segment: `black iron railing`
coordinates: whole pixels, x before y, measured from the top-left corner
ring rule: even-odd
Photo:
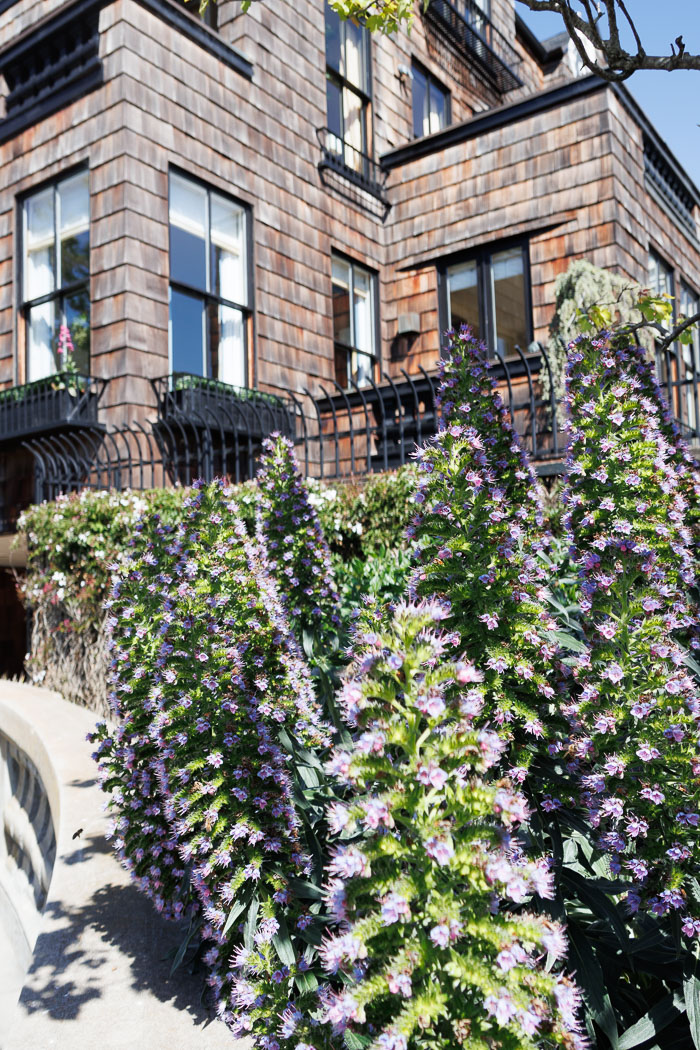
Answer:
[[[28,438],[22,443],[33,459],[35,501],[86,488],[142,489],[188,483],[199,477],[209,480],[219,474],[238,481],[255,476],[262,438],[279,429],[293,439],[304,474],[329,479],[358,476],[397,467],[409,461],[415,449],[435,433],[439,425],[438,376],[423,369],[412,375],[402,369],[399,376],[381,375],[381,381],[342,389],[334,380],[315,391],[291,392],[289,400],[253,391],[217,390],[217,384],[181,386],[169,379],[154,384],[161,393],[159,416],[146,424],[134,422],[120,427],[86,426]],[[562,417],[546,352],[542,347],[495,360],[491,372],[517,432],[540,475],[562,472],[565,444],[561,428]],[[660,367],[663,388],[682,433],[693,444],[700,444],[699,356],[674,347],[663,355]],[[542,380],[546,374],[548,394],[544,396]]]
[[[437,28],[467,57],[476,63],[499,93],[505,93],[523,85],[512,67],[520,63],[520,57],[508,41],[497,31],[478,4],[471,0],[431,0],[424,14],[428,21]]]
[[[386,204],[386,194],[385,185],[387,174],[372,158],[333,133],[330,129],[324,127],[317,129],[317,135],[321,149],[321,159],[318,166],[320,171],[331,170]]]
[[[297,443],[304,470],[308,474],[329,478],[357,475],[395,468],[408,462],[417,446],[435,434],[439,423],[437,403],[438,378],[421,368],[418,374],[409,375],[403,368],[399,377],[382,374],[380,384],[372,380],[360,387],[353,380],[345,390],[335,381],[329,386],[320,386],[321,396],[313,397],[307,389],[302,395],[292,395],[297,411]],[[510,410],[512,421],[541,473],[559,472],[562,468],[563,439],[560,429],[560,411],[554,393],[554,382],[548,384],[550,395],[543,397],[541,380],[544,373],[552,373],[543,347],[527,355],[516,348],[515,357],[495,361],[491,373],[500,383],[503,400]]]
[[[35,433],[67,427],[78,427],[97,423],[98,404],[106,385],[106,381],[82,374],[60,373],[35,382],[0,391],[0,442],[14,440]]]

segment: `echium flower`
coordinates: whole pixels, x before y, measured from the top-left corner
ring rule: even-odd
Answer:
[[[422,472],[416,499],[420,509],[409,532],[417,537],[419,564],[412,578],[413,593],[420,596],[436,595],[451,604],[450,624],[458,631],[464,652],[477,657],[484,681],[471,691],[470,710],[483,723],[496,721],[505,736],[540,737],[544,732],[543,717],[555,691],[553,683],[556,647],[546,635],[556,626],[546,610],[542,563],[537,558],[542,517],[534,474],[489,370],[486,348],[464,326],[458,336],[449,331],[447,353],[440,362],[442,421],[436,437],[417,452]],[[511,759],[521,775],[528,762],[527,751],[512,750]]]
[[[289,1002],[308,941],[296,924],[309,912],[292,892],[290,878],[308,879],[313,871],[293,799],[299,748],[309,753],[328,747],[330,737],[314,697],[308,671],[290,631],[274,581],[266,571],[258,544],[247,537],[245,526],[237,517],[232,492],[220,480],[207,487],[197,483],[185,504],[186,517],[178,536],[180,555],[167,574],[168,596],[151,614],[149,630],[166,656],[153,678],[150,736],[159,749],[158,781],[183,861],[191,866],[191,881],[201,901],[210,985],[218,1004],[218,1012],[236,1033],[271,1039],[278,1027],[278,1014]]]
[[[323,991],[324,1020],[335,1030],[367,1037],[371,1050],[411,1050],[439,1046],[495,1046],[520,1050],[536,1047],[584,1047],[579,1031],[577,987],[556,967],[547,973],[544,959],[562,960],[568,948],[560,925],[526,908],[530,896],[552,897],[552,878],[545,860],[524,860],[514,837],[515,828],[527,815],[526,799],[508,782],[482,778],[498,761],[505,743],[493,730],[473,728],[464,662],[456,658],[458,637],[441,627],[450,621],[450,610],[437,600],[397,605],[390,620],[382,622],[366,613],[359,622],[354,655],[338,699],[355,734],[352,749],[338,745],[328,765],[354,790],[347,804],[336,804],[329,820],[342,833],[328,868],[328,906],[341,928],[325,940],[321,953],[329,974],[344,974],[343,984]],[[518,903],[517,914],[507,910],[505,899]]]
[[[305,630],[323,638],[336,632],[339,621],[336,610],[339,600],[334,584],[329,551],[316,510],[310,503],[307,489],[301,474],[291,441],[277,433],[263,442],[263,452],[257,477],[260,495],[256,511],[256,529],[261,548],[267,551],[269,572],[274,576],[283,595],[289,617],[299,638]]]
[[[97,745],[95,753],[102,789],[109,793],[108,807],[112,816],[111,837],[114,850],[138,886],[166,918],[177,919],[195,910],[197,903],[190,890],[186,864],[182,863],[166,812],[167,801],[158,786],[155,774],[159,751],[149,736],[153,708],[158,702],[159,689],[155,683],[153,662],[162,663],[148,626],[152,610],[168,603],[168,571],[175,561],[179,547],[173,528],[163,525],[156,514],[151,519],[138,521],[126,563],[114,574],[110,594],[106,601],[108,632],[110,704],[114,725],[100,723],[88,738]]]
[[[580,778],[581,798],[597,831],[597,847],[609,856],[612,871],[631,878],[628,902],[634,911],[642,904],[658,914],[687,907],[685,885],[700,863],[699,825],[700,753],[698,746],[700,703],[697,686],[686,667],[683,644],[694,626],[687,593],[695,583],[686,516],[687,488],[679,471],[677,450],[666,435],[659,398],[649,396],[648,366],[624,337],[602,332],[595,339],[580,339],[570,347],[566,395],[571,414],[565,523],[572,539],[572,554],[579,567],[587,650],[576,662],[573,696],[568,712],[571,725],[570,770]],[[689,915],[685,917],[687,933],[697,929]]]

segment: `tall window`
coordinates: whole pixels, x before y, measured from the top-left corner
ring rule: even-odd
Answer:
[[[377,330],[376,323],[376,276],[360,265],[334,254],[332,258],[332,285],[336,380],[342,388],[348,387],[351,380],[359,386],[367,385],[374,376],[376,361]]]
[[[25,324],[26,376],[29,383],[63,370],[67,364],[64,353],[59,353],[59,336],[62,326],[66,326],[71,336],[73,365],[83,373],[89,372],[90,354],[89,246],[89,198],[88,171],[81,171],[26,197],[23,203],[23,251],[22,312]]]
[[[413,131],[415,137],[421,137],[440,130],[448,125],[450,121],[450,94],[429,72],[414,62],[412,68]]]
[[[350,19],[343,21],[326,1],[325,10],[327,96],[327,120],[330,137],[328,148],[337,153],[349,167],[356,171],[363,170],[365,156],[369,154],[368,141],[368,122],[370,97],[369,44],[368,31]]]
[[[192,180],[171,171],[169,193],[170,246],[170,351],[171,371],[215,378],[232,385],[244,387],[247,380],[247,333],[249,310],[247,262],[247,212],[242,205],[207,188]]]
[[[674,293],[674,284],[673,269],[658,255],[653,251],[649,251],[648,272],[649,287],[652,292],[657,295],[667,294],[673,297]]]
[[[514,353],[516,345],[524,351],[531,340],[530,302],[527,279],[527,246],[521,245],[503,250],[483,250],[468,260],[449,267],[445,273],[447,326],[458,328],[463,322],[470,325],[478,338],[482,339],[493,353],[494,348],[504,357]]]

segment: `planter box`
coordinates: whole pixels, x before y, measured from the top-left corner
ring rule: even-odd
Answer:
[[[67,427],[77,427],[96,424],[98,419],[98,403],[105,385],[104,381],[85,376],[58,376],[0,392],[0,441],[22,438]]]
[[[236,388],[216,381],[201,380],[197,377],[173,377],[174,388],[160,393],[159,401],[161,418],[166,421],[170,419],[194,427],[208,427],[212,433],[235,433],[244,438],[249,437],[258,441],[277,431],[290,437],[294,437],[294,417],[287,403],[281,399],[252,390],[240,391]]]

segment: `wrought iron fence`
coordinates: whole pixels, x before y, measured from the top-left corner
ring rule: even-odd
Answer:
[[[421,368],[414,374],[386,375],[361,387],[351,380],[346,390],[335,381],[320,385],[320,393],[306,389],[283,398],[252,391],[236,391],[213,382],[178,383],[173,377],[153,383],[158,395],[158,416],[149,422],[107,427],[95,425],[27,438],[22,444],[34,459],[34,500],[39,501],[84,488],[142,489],[190,483],[194,479],[225,475],[238,482],[255,476],[263,438],[276,430],[293,439],[304,474],[327,479],[350,478],[397,467],[410,461],[416,447],[431,437],[439,427],[438,376]],[[544,348],[536,345],[536,349],[493,360],[492,372],[513,423],[540,475],[562,472],[565,443],[551,366]],[[659,364],[663,387],[683,435],[692,443],[700,444],[700,368],[696,349],[677,347],[666,352]]]
[[[425,11],[426,19],[441,30],[443,34],[470,59],[474,60],[500,93],[505,93],[523,85],[514,69],[522,60],[508,40],[494,27],[480,6],[472,0],[431,0]]]
[[[317,128],[317,135],[321,149],[320,172],[330,169],[386,204],[386,193],[385,186],[387,174],[374,159],[335,134],[327,127]]]

